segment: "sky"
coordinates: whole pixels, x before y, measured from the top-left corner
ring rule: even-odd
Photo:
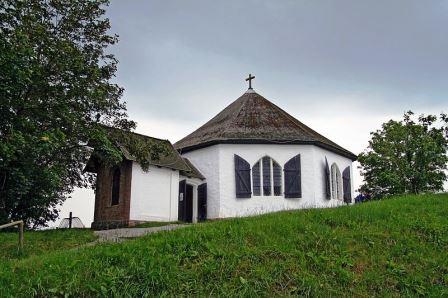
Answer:
[[[109,49],[120,61],[115,81],[126,89],[123,98],[127,103],[129,116],[138,123],[137,132],[175,142],[199,127],[240,96],[247,88],[246,78],[249,73],[256,75],[252,85],[256,91],[310,127],[357,155],[367,147],[370,132],[380,128],[382,123],[390,119],[400,119],[404,111],[411,110],[418,114],[448,112],[448,1],[397,0],[393,1],[324,0],[266,1],[247,0],[205,1],[192,0],[154,1],[140,0],[128,1],[112,0],[106,12],[112,26],[111,31],[119,35],[119,43]],[[93,219],[94,195],[92,190],[76,190],[62,207],[61,217],[66,217],[71,210],[88,225]],[[362,181],[357,169],[353,180],[356,188]]]

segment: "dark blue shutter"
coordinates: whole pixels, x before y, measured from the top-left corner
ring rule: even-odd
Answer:
[[[329,201],[331,199],[331,195],[330,178],[330,169],[328,163],[327,158],[325,158],[324,178],[325,184],[325,191],[326,197]]]
[[[280,196],[281,194],[281,185],[282,181],[281,176],[281,168],[279,164],[277,162],[273,161],[273,177],[274,191],[274,195],[276,196]]]
[[[250,171],[250,167],[249,163],[239,156],[234,154],[235,170],[236,193],[237,198],[251,198],[251,192]]]
[[[198,221],[202,221],[206,220],[207,216],[207,183],[202,183],[204,184],[199,185],[197,189],[198,203]]]
[[[253,195],[255,196],[259,196],[261,195],[260,182],[260,163],[259,161],[253,166],[252,170],[253,188]]]
[[[262,162],[263,180],[263,195],[266,196],[270,196],[271,194],[271,158],[266,156],[262,158]]]
[[[285,198],[301,198],[302,194],[301,183],[301,164],[300,155],[297,155],[289,160],[284,166],[285,180]]]
[[[343,172],[343,192],[344,202],[346,203],[350,203],[352,202],[351,191],[351,186],[350,171],[350,167],[347,167]]]

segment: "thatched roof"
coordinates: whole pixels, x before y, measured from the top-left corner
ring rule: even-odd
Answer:
[[[186,152],[220,143],[257,144],[312,144],[327,149],[356,161],[356,155],[345,149],[321,135],[296,119],[280,108],[254,91],[249,90],[228,106],[208,122],[189,135],[174,144],[174,147],[181,152]]]
[[[128,132],[136,136],[149,141],[154,144],[160,147],[161,146],[164,148],[165,152],[164,154],[159,154],[159,159],[149,157],[149,163],[154,166],[156,166],[168,168],[181,171],[189,171],[190,169],[178,152],[175,149],[169,140],[165,140],[152,137],[132,132]],[[137,161],[136,158],[129,153],[128,149],[123,146],[119,146],[124,157],[128,160]]]
[[[205,178],[202,174],[187,158],[183,158],[185,162],[190,169],[189,171],[180,171],[180,174],[187,177],[192,178],[197,178],[202,180],[206,179]]]
[[[150,165],[161,167],[168,168],[181,171],[190,172],[191,170],[189,166],[175,149],[169,140],[165,140],[152,137],[132,132],[124,132],[127,134],[131,134],[131,135],[144,141],[149,141],[150,144],[154,144],[160,148],[164,148],[164,153],[159,154],[158,158],[154,158],[151,156],[148,157]],[[97,167],[99,162],[93,153],[86,165],[85,171],[92,172],[96,172]],[[125,160],[137,161],[135,157],[130,153],[128,148],[121,144],[117,144]]]

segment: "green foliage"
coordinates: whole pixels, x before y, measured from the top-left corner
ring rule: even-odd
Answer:
[[[383,296],[414,296],[421,295],[439,297],[448,295],[448,260],[446,252],[448,245],[448,195],[434,195],[408,196],[331,209],[291,211],[246,218],[224,220],[194,225],[183,229],[155,234],[117,244],[102,244],[73,251],[51,252],[38,256],[0,262],[0,296],[101,296],[106,297],[136,296],[297,296],[355,296],[360,297]]]
[[[166,156],[173,152],[173,149],[169,143],[161,142],[154,142],[151,138],[124,130],[120,129],[116,129],[109,127],[103,127],[107,134],[104,138],[104,142],[99,143],[92,139],[90,145],[96,148],[92,155],[101,162],[113,165],[121,161],[123,154],[128,155],[137,161],[144,171],[147,171],[151,161],[158,161],[161,157]],[[114,156],[115,152],[114,149],[118,149],[118,155]],[[108,146],[104,146],[105,142]]]
[[[85,144],[92,144],[104,161],[117,164],[123,158],[118,143],[128,142],[135,147],[131,150],[144,165],[149,150],[162,151],[147,142],[136,142],[122,137],[120,133],[111,133],[105,125],[127,131],[135,127],[135,123],[127,119],[125,103],[121,101],[123,89],[111,82],[117,69],[117,61],[107,48],[117,42],[117,36],[109,34],[110,24],[104,13],[109,0],[84,1],[80,0],[5,0],[0,2],[0,159],[0,223],[21,219],[30,227],[42,226],[58,217],[58,207],[76,186],[83,187],[92,185],[93,176],[83,174],[83,167],[91,152]]]
[[[441,125],[436,125],[437,117],[432,115],[420,116],[417,122],[412,120],[413,112],[405,112],[403,121],[390,120],[382,125],[382,129],[371,133],[372,137],[367,148],[358,158],[361,165],[361,173],[364,178],[364,183],[360,190],[370,194],[374,197],[382,197],[389,195],[439,191],[443,189],[443,184],[447,177],[444,171],[447,167],[448,129],[448,120],[445,114],[441,115]]]

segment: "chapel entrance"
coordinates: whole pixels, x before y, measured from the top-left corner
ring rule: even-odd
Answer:
[[[185,220],[187,222],[192,222],[193,218],[193,186],[189,184],[187,184],[186,187],[186,208],[185,213],[186,211]]]
[[[198,205],[198,221],[205,221],[207,218],[207,183],[202,183],[204,184],[199,185],[197,189]]]
[[[188,222],[192,222],[193,220],[193,186],[189,184],[186,183],[186,180],[183,180],[179,182],[179,188],[178,211],[178,219],[179,221]]]

